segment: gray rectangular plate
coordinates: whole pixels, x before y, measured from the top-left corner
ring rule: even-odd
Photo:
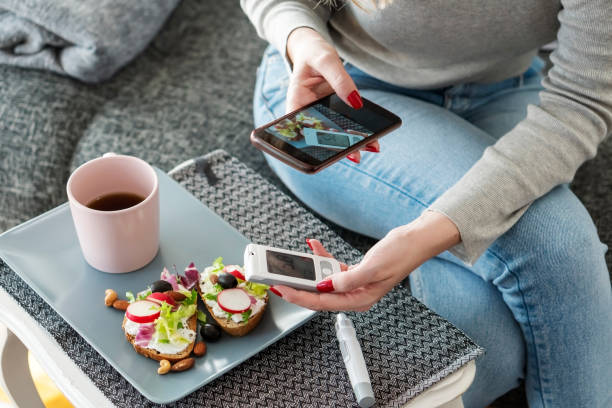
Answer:
[[[81,254],[68,205],[64,204],[0,235],[0,257],[145,397],[156,403],[167,403],[177,400],[210,382],[278,340],[313,317],[315,313],[288,303],[273,295],[260,325],[245,337],[237,338],[225,335],[216,343],[209,343],[206,356],[196,359],[195,367],[189,371],[162,376],[157,374],[158,363],[137,354],[126,340],[121,327],[124,313],[104,306],[104,290],[113,287],[121,297],[127,291],[141,291],[158,278],[164,266],[173,271],[173,264],[180,273],[193,260],[200,271],[217,257],[222,256],[225,264],[243,264],[243,249],[249,241],[229,224],[213,212],[161,171],[157,170],[160,183],[160,251],[151,263],[138,271],[125,274],[107,274],[90,267]]]

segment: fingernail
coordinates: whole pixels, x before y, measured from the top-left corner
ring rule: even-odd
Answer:
[[[355,109],[359,109],[363,107],[363,102],[357,90],[354,90],[347,98],[351,106]]]
[[[330,292],[334,290],[332,280],[330,279],[325,279],[327,280],[320,281],[317,285],[316,287],[319,292]]]
[[[273,286],[269,288],[270,291],[276,295],[282,298],[282,294],[275,288]]]
[[[356,159],[349,155],[346,156],[346,157],[353,162],[359,164],[360,162],[360,161]]]
[[[310,239],[306,239],[306,242],[310,249],[313,250],[312,243],[311,245]]]
[[[372,146],[366,146],[365,149],[366,151],[371,152],[378,153],[380,152],[379,149],[376,148]]]

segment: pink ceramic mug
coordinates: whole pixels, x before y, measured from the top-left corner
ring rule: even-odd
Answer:
[[[72,216],[80,245],[86,261],[93,267],[104,272],[117,273],[129,272],[141,268],[153,260],[159,248],[159,194],[158,179],[154,169],[144,161],[136,157],[121,155],[107,154],[102,157],[90,161],[82,165],[73,172],[67,183],[67,192]],[[132,193],[145,198],[136,205],[121,210],[107,211],[97,210],[87,207],[93,200],[114,193]]]

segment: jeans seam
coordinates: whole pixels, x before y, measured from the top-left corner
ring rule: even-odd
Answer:
[[[352,169],[358,172],[375,180],[407,197],[416,202],[425,208],[429,207],[429,205],[424,203],[423,201],[413,196],[402,189],[380,178],[361,169],[357,166],[350,165],[343,162],[339,163]]]
[[[530,333],[531,340],[534,347],[535,365],[538,371],[538,381],[541,392],[540,393],[542,406],[547,406],[544,395],[545,391],[543,383],[543,376],[541,372],[541,367],[539,363],[540,359],[538,355],[538,345],[535,339],[534,331],[531,320],[529,309],[526,302],[524,293],[521,287],[518,275],[509,267],[507,262],[502,257],[492,250],[488,248],[487,252],[497,259],[514,278],[516,281],[518,291],[521,297],[521,299],[525,312]]]
[[[264,105],[266,109],[272,120],[275,118],[274,112],[273,111],[269,105],[269,100],[265,95],[263,91],[263,85],[265,82],[269,65],[269,56],[266,55],[265,60],[263,66],[263,71],[261,74],[261,85],[260,94],[264,102],[263,106]]]

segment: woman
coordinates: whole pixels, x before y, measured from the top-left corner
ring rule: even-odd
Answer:
[[[366,310],[408,275],[414,296],[467,333],[488,351],[477,363],[477,378],[463,398],[467,407],[483,407],[524,380],[531,407],[599,407],[612,406],[612,292],[602,244],[589,214],[567,185],[583,162],[594,156],[598,144],[612,131],[612,3],[608,0],[520,1],[515,2],[416,0],[396,1],[374,10],[371,0],[339,2],[333,7],[318,1],[242,0],[242,5],[260,35],[271,42],[258,73],[254,106],[256,125],[261,125],[333,91],[354,108],[361,107],[361,94],[397,114],[404,123],[399,130],[366,147],[368,154],[355,154],[314,176],[300,173],[268,157],[269,164],[288,187],[313,210],[342,226],[380,240],[358,264],[320,284],[318,295],[280,286],[274,288],[285,300],[313,309],[340,310]],[[536,50],[557,37],[559,47],[551,54],[552,68],[543,78]],[[308,241],[315,253],[330,256],[317,240]]]

